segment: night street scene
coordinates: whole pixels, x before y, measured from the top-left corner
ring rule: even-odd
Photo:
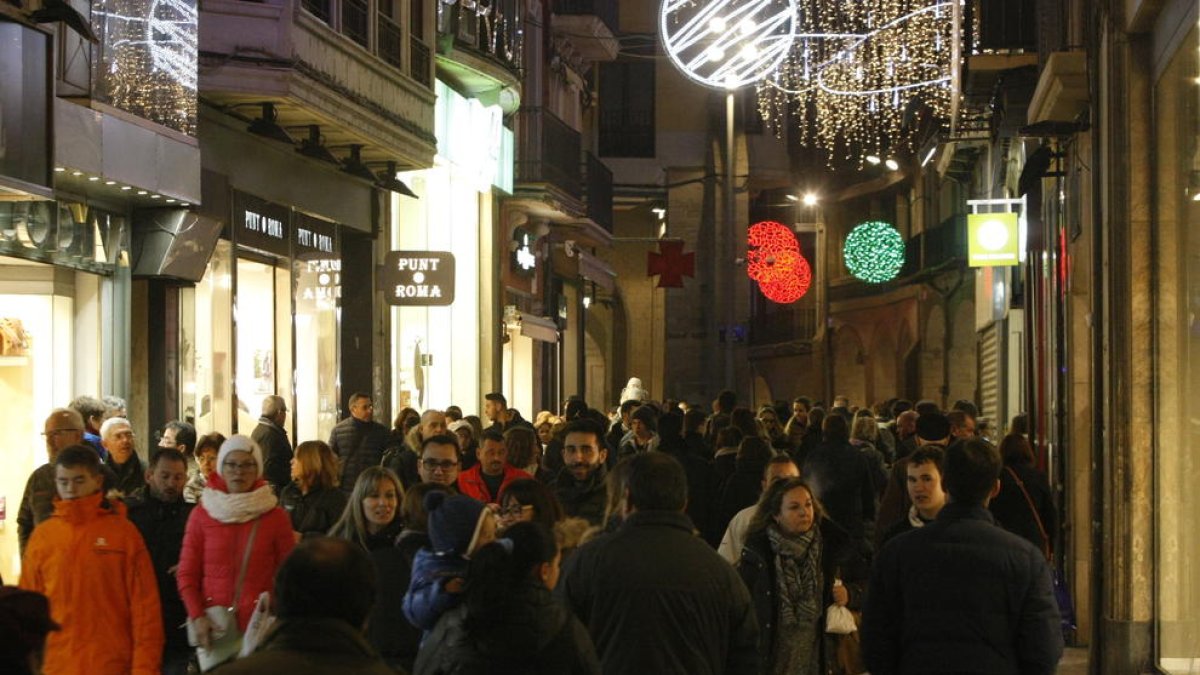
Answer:
[[[0,673],[19,675],[367,674],[444,675],[1200,675],[1200,412],[1200,286],[1200,0],[0,0]]]

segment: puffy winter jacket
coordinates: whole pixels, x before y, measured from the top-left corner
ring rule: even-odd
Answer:
[[[387,428],[374,421],[363,422],[353,417],[348,417],[337,424],[331,432],[329,444],[334,453],[341,459],[342,471],[340,486],[343,491],[348,493],[352,491],[359,474],[368,467],[380,465],[382,461],[384,450],[392,440]]]
[[[560,471],[550,486],[559,500],[568,516],[583,518],[593,525],[599,525],[604,518],[607,495],[605,479],[607,471],[603,465],[594,471],[583,481],[578,481],[566,467]]]
[[[126,502],[128,518],[137,528],[145,541],[157,578],[163,618],[165,640],[168,653],[186,653],[190,651],[186,635],[186,630],[180,627],[188,617],[179,594],[173,569],[178,563],[187,522],[195,505],[183,501],[171,502],[162,501],[145,491]]]
[[[258,595],[263,591],[271,591],[276,570],[295,545],[290,518],[283,509],[276,507],[245,523],[223,523],[211,517],[202,500],[200,507],[193,510],[189,518],[176,577],[180,593],[190,619],[203,615],[207,606],[229,606],[233,603],[236,584],[248,538],[256,520],[260,522],[253,544],[237,609],[239,629],[244,630],[252,613]],[[219,475],[214,473],[209,476],[209,487],[224,490],[224,484]]]
[[[321,536],[326,534],[340,518],[348,500],[347,494],[335,487],[311,490],[305,495],[296,483],[290,483],[280,494],[280,506],[289,513],[293,529],[304,536]]]
[[[468,560],[455,554],[439,555],[428,548],[421,548],[413,558],[411,582],[403,600],[403,611],[405,616],[413,625],[426,631],[433,630],[439,618],[447,611],[456,606],[462,595],[449,593],[445,588],[446,581],[455,577],[466,578],[468,566]]]
[[[293,457],[293,449],[285,430],[276,425],[272,420],[262,417],[258,424],[252,432],[251,439],[258,444],[264,456],[263,476],[272,486],[278,495],[291,481],[290,474],[290,464]]]
[[[499,496],[511,481],[521,479],[530,479],[534,477],[522,470],[505,463],[503,476],[500,487],[495,495],[491,494],[482,476],[482,465],[478,464],[458,476],[458,488],[460,493],[487,504],[499,502]]]
[[[98,493],[81,499],[56,501],[54,514],[34,531],[24,556],[20,587],[47,595],[53,618],[63,629],[49,634],[43,671],[47,675],[84,673],[104,675],[151,675],[159,672],[164,638],[159,598],[154,568],[140,533],[125,516],[125,506]]]

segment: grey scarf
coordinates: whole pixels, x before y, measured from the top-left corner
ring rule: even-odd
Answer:
[[[773,553],[779,601],[775,645],[770,672],[779,675],[820,675],[818,640],[820,635],[818,630],[823,604],[823,577],[820,561],[822,543],[819,530],[815,526],[806,533],[798,535],[785,534],[773,524],[768,526],[767,535]]]

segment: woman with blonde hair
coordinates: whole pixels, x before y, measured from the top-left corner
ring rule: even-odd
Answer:
[[[312,440],[298,445],[291,463],[291,483],[283,489],[280,495],[281,506],[288,511],[297,540],[306,537],[323,535],[338,521],[347,504],[347,496],[338,486],[339,464],[330,447],[322,441]]]
[[[368,551],[392,546],[402,529],[403,524],[399,514],[399,505],[405,494],[400,479],[391,470],[375,465],[363,471],[358,478],[340,518],[329,532],[329,536],[342,538],[357,543]]]

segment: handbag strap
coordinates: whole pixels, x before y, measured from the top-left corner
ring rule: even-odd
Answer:
[[[1052,559],[1049,536],[1046,531],[1039,513],[1022,481],[1011,467],[1006,466],[1005,469],[1017,484],[1021,491],[1028,505],[1036,523],[1043,541],[1043,553],[1049,561]]]
[[[261,521],[261,517],[255,519],[246,544],[235,588],[235,592],[232,604],[232,608],[236,610],[239,602],[243,584],[248,565],[253,544],[257,530]]]

